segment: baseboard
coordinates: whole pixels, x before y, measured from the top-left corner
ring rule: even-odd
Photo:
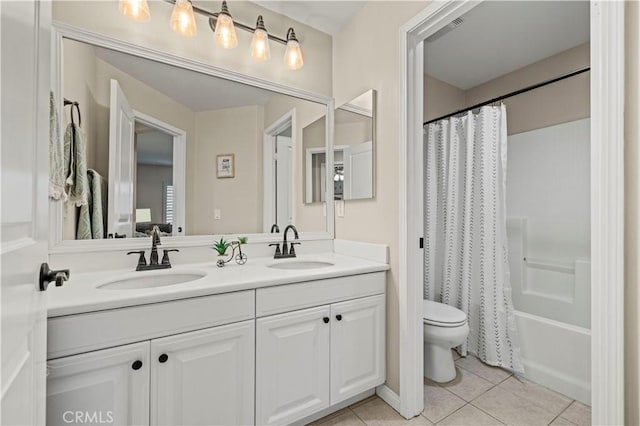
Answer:
[[[376,394],[384,401],[395,410],[400,414],[400,400],[399,396],[386,385],[381,385],[376,388]]]

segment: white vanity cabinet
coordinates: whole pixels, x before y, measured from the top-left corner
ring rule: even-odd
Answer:
[[[48,322],[49,335],[54,338],[48,344],[48,354],[62,355],[47,362],[50,373],[47,382],[47,425],[89,424],[150,425],[238,425],[254,423],[255,290],[237,292],[51,318]]]
[[[95,424],[149,425],[149,341],[76,355],[54,360],[48,362],[46,425]]]
[[[338,403],[383,383],[385,379],[385,299],[384,294],[331,305],[331,404]]]
[[[257,290],[257,313],[280,310],[291,311],[256,319],[256,424],[287,424],[301,420],[323,409],[358,395],[383,383],[385,379],[385,313],[384,274],[368,274],[359,276],[283,286],[271,289]],[[351,299],[311,308],[291,310],[291,308],[313,304],[313,299],[295,293],[303,290],[302,285],[310,286],[304,294],[316,294],[316,301]]]
[[[288,424],[328,407],[330,403],[329,391],[330,381],[329,373],[330,365],[330,306],[324,306],[258,319],[256,325],[256,424],[262,425],[271,424]]]
[[[181,334],[151,341],[151,425],[248,425],[254,423],[254,320]]]
[[[209,425],[288,424],[308,420],[368,395],[385,380],[385,272],[370,273],[263,287],[255,289],[55,317],[48,320],[47,424]]]

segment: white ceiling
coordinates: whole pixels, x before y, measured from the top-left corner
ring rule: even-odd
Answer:
[[[485,1],[462,17],[464,22],[455,28],[442,30],[425,42],[425,73],[461,89],[468,89],[568,49],[589,41],[589,1]]]
[[[365,0],[354,1],[350,0],[337,1],[325,0],[327,1],[317,0],[302,1],[296,0],[252,0],[252,2],[270,10],[296,20],[321,31],[333,35],[337,34],[342,28],[365,4]]]
[[[106,62],[157,90],[192,110],[197,112],[250,105],[264,105],[274,93],[266,90],[180,68],[107,49],[96,47],[96,56]]]

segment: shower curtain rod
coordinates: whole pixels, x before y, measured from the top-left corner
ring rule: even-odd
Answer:
[[[582,68],[554,78],[538,83],[506,94],[455,112],[424,122],[423,125],[425,125],[463,113],[512,97],[550,84],[590,71],[590,66]]]

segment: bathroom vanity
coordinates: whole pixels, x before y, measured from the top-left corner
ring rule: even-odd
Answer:
[[[47,424],[62,424],[76,414],[119,424],[290,424],[364,395],[385,381],[385,264],[329,253],[289,260],[257,259],[246,265],[217,268],[213,263],[176,267],[168,271],[147,272],[115,271],[79,274],[63,287],[49,293],[47,407]],[[191,276],[200,277],[184,283],[150,288],[115,288],[109,283],[130,281],[135,274],[143,279],[145,274]],[[300,264],[304,269],[279,269],[283,265],[297,268]]]

